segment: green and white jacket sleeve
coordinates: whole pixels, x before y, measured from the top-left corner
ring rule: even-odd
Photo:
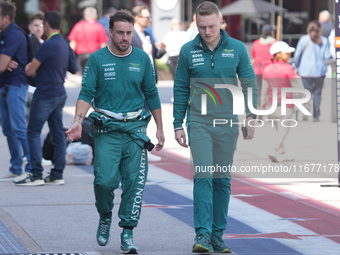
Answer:
[[[178,60],[174,82],[174,101],[173,105],[174,129],[182,126],[188,107],[188,103],[190,94],[190,74],[188,62],[188,58],[186,55],[186,48],[187,47],[183,46],[180,52]]]
[[[147,102],[148,108],[149,106],[150,111],[161,108],[161,105],[159,96],[158,91],[156,86],[156,82],[154,70],[150,59],[148,58],[146,62],[144,77],[142,83],[142,89]]]

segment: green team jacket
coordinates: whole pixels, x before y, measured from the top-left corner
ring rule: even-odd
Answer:
[[[91,54],[84,71],[82,82],[82,88],[78,98],[91,104],[92,99],[94,99],[94,104],[96,108],[103,109],[117,113],[135,112],[143,108],[144,104],[144,95],[151,111],[161,107],[153,69],[151,61],[149,57],[143,50],[133,47],[131,53],[124,56],[113,55],[106,46],[105,47]]]
[[[234,122],[238,122],[238,116],[233,113],[233,101],[242,102],[242,106],[245,110],[246,115],[251,113],[248,106],[248,97],[252,96],[252,105],[256,109],[258,95],[258,91],[256,82],[256,78],[247,49],[243,43],[228,36],[226,32],[221,29],[221,40],[215,49],[211,51],[200,38],[199,34],[191,41],[183,45],[180,52],[174,82],[174,105],[173,103],[174,128],[181,127],[187,112],[187,122],[199,122],[207,124],[213,124],[214,119],[223,119]],[[235,86],[238,95],[233,96],[230,90],[226,88],[216,88],[216,84],[223,84]],[[250,96],[247,88],[252,88],[252,93]],[[239,79],[242,88],[237,88]],[[206,115],[202,110],[205,106]],[[204,104],[204,96],[207,100]]]

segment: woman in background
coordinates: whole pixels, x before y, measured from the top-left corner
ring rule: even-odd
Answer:
[[[270,108],[273,103],[273,89],[277,88],[277,107],[275,111],[267,117],[270,119],[277,119],[280,121],[273,121],[273,124],[277,132],[276,143],[272,152],[268,155],[272,162],[292,161],[294,159],[287,155],[284,143],[290,129],[290,126],[287,122],[285,126],[278,124],[285,120],[288,122],[288,120],[293,118],[294,109],[292,104],[288,104],[286,110],[286,115],[281,115],[281,89],[287,87],[292,87],[291,83],[297,76],[293,67],[287,63],[289,61],[291,53],[295,50],[293,47],[289,47],[288,44],[282,41],[277,41],[270,47],[270,53],[272,56],[272,63],[265,68],[262,75],[263,81],[261,108]],[[288,99],[292,99],[292,93],[287,93],[286,98]]]
[[[325,78],[327,70],[327,65],[324,61],[328,59],[332,59],[329,42],[326,37],[321,36],[321,25],[317,20],[309,22],[307,29],[307,34],[301,37],[298,42],[294,56],[294,63],[298,73],[301,77],[304,88],[310,91],[312,95],[313,101],[313,118],[314,122],[318,122],[320,114],[321,93]]]

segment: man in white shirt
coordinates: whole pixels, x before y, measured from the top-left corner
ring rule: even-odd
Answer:
[[[147,6],[135,6],[132,10],[132,14],[135,19],[134,29],[132,39],[132,46],[142,49],[149,55],[152,60],[154,67],[157,82],[157,69],[155,63],[155,58],[160,59],[166,52],[166,46],[163,42],[157,43],[151,40],[151,36],[145,29],[149,27],[151,22],[151,14]]]

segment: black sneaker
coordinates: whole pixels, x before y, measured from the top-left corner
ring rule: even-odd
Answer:
[[[43,181],[42,177],[35,177],[30,173],[28,173],[26,178],[22,180],[21,180],[14,183],[18,186],[40,186],[45,184],[44,179]]]
[[[55,177],[51,175],[49,175],[44,179],[45,183],[45,184],[50,185],[62,185],[66,182],[63,181],[65,180],[61,178],[60,179]]]

